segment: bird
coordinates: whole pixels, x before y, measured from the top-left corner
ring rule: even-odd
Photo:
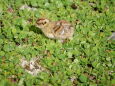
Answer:
[[[74,28],[71,23],[65,20],[53,21],[50,20],[46,18],[40,18],[38,19],[37,19],[36,23],[36,27],[37,27],[43,32],[45,36],[49,38],[54,39],[62,40],[62,41],[67,39],[71,40],[72,38],[73,40]]]

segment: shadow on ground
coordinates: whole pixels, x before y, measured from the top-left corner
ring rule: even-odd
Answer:
[[[29,28],[29,31],[33,31],[35,33],[39,34],[43,34],[41,30],[33,25]]]

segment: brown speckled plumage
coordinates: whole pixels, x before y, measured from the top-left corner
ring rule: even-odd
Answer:
[[[54,39],[58,39],[62,40],[67,39],[72,39],[74,31],[74,27],[68,22],[64,20],[56,21],[51,21],[47,19],[41,18],[42,19],[38,19],[36,22],[36,26],[41,29],[43,33],[44,33],[46,37]]]

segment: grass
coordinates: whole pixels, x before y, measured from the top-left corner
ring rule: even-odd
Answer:
[[[115,31],[115,18],[114,14],[115,10],[115,0],[1,0],[0,3],[0,86],[38,86],[98,86],[96,85],[103,86],[110,86],[115,84],[115,76],[114,72],[115,60],[114,58],[115,54],[115,40],[106,40],[111,35],[111,31]],[[59,43],[57,40],[53,40],[46,38],[40,30],[34,26],[36,19],[42,17],[48,18],[52,20],[61,20],[63,19],[71,22],[75,27],[75,31],[74,35],[73,40],[63,44]],[[41,72],[37,76],[33,76],[24,71],[24,70],[20,65],[20,58],[24,57],[29,60],[35,56],[40,56],[44,57],[39,62],[52,73]],[[27,9],[21,10],[19,8],[26,3],[29,6],[38,9],[34,11],[28,11]],[[79,21],[81,23],[76,23]]]

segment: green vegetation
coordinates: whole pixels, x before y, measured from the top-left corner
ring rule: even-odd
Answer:
[[[115,63],[114,59],[115,53],[115,40],[106,40],[111,35],[111,31],[115,30],[115,0],[0,0],[0,86],[98,86],[96,85],[103,86],[110,86],[115,83],[115,73],[114,69]],[[59,20],[63,19],[69,21],[75,25],[75,31],[74,36],[72,41],[67,42],[63,44],[55,40],[50,39],[46,38],[40,30],[34,26],[36,19],[41,17],[44,17],[53,20]],[[50,71],[50,73],[42,72],[37,75],[38,76],[33,76],[24,71],[24,70],[20,65],[20,58],[24,57],[29,60],[37,56],[43,56],[39,63]],[[38,10],[29,10],[25,9],[20,11],[20,7],[25,4]]]

